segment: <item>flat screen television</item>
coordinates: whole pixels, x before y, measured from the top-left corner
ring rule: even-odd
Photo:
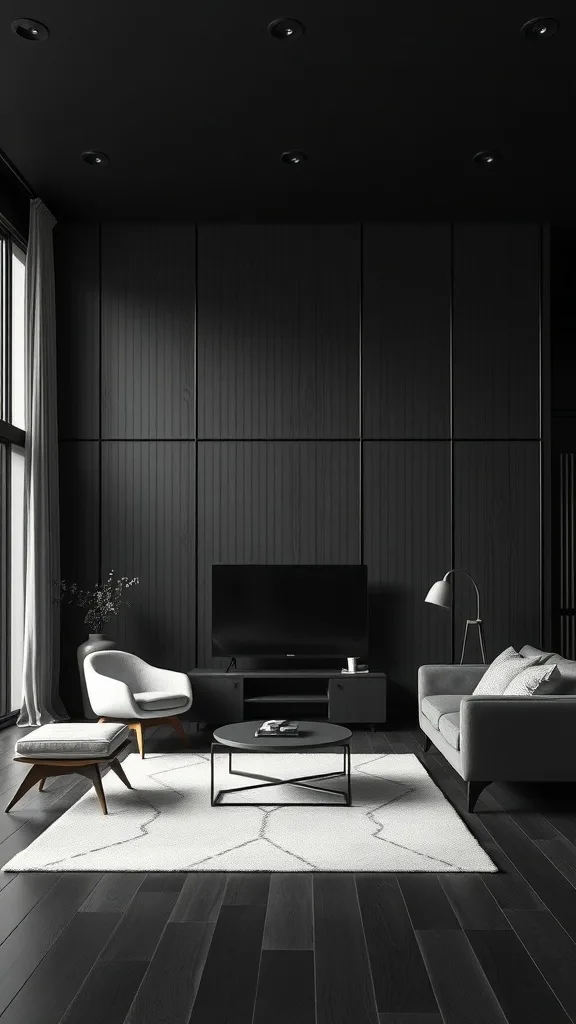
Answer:
[[[367,654],[368,617],[367,606],[367,570],[365,565],[303,565],[293,566],[245,565],[219,565],[212,566],[212,655],[263,657],[361,657]]]

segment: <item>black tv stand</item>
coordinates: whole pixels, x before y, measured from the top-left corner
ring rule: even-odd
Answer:
[[[209,670],[195,669],[189,673],[193,689],[192,720],[216,724],[271,718],[322,719],[341,724],[382,723],[386,722],[386,677],[384,673],[365,672],[349,675],[334,669],[254,670],[230,670],[230,664],[226,670]]]

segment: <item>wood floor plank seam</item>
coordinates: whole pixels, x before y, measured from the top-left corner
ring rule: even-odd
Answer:
[[[139,964],[144,967],[143,975],[138,986],[133,995],[134,1000],[140,987],[144,982],[147,972],[165,933],[170,914],[168,911],[166,920],[159,933],[157,941],[149,956],[145,958],[124,959],[107,958],[105,954],[115,935],[125,919],[129,910],[137,901],[140,890],[139,888],[133,896],[125,910],[117,914],[118,920],[115,927],[111,932],[91,967],[75,997],[77,999],[82,989],[91,982],[92,978],[96,973],[107,965],[127,964],[128,965]],[[101,911],[90,912],[79,910],[78,914],[84,915],[88,918],[91,913],[96,915],[105,913]]]
[[[30,980],[35,972],[49,954],[56,943],[71,925],[78,913],[79,903],[71,913],[69,918],[61,929],[56,928],[51,938],[38,958],[34,960],[30,972],[23,978],[21,986],[16,982],[16,987],[9,999],[4,1005],[0,1004],[0,1018],[4,1015],[9,1005]],[[28,923],[28,918],[38,915],[42,909],[42,903],[51,901],[56,894],[59,884],[65,880],[65,875],[45,895],[27,917],[22,920],[0,949],[0,966],[10,946],[14,946],[16,938],[19,933],[19,929],[25,929]],[[97,875],[87,874],[81,878],[84,885],[87,881],[87,888],[94,887],[97,883]],[[10,965],[9,977],[12,982],[14,978],[13,961]],[[0,970],[0,993],[6,982]],[[72,908],[77,900],[72,900]],[[17,958],[17,964],[20,960],[21,954]],[[82,892],[82,898],[88,895]],[[58,903],[59,911],[62,904]]]
[[[537,846],[532,840],[528,839],[519,827],[504,813],[504,817],[498,822],[491,821],[487,823],[487,827],[491,834],[503,828],[512,828],[511,843],[518,841],[526,846],[527,854],[532,850],[532,856],[550,864],[548,876],[533,886],[537,894],[541,898],[548,909],[574,938],[576,935],[576,891],[572,885],[565,877]],[[555,901],[558,909],[553,908],[549,902],[551,895],[550,889],[551,885],[561,889],[565,886],[570,886],[570,892],[574,891],[573,909],[571,914],[573,934],[559,915],[565,916],[562,908],[567,905],[560,899]],[[517,864],[517,869],[532,886],[530,878],[525,872],[530,870],[528,863],[523,867]],[[543,887],[548,890],[548,896],[544,896]],[[506,841],[503,852],[506,852]]]
[[[353,876],[354,888],[358,909],[358,913],[364,944],[364,948],[366,959],[368,966],[369,975],[372,988],[372,994],[377,1013],[378,1013],[378,1003],[374,978],[369,952],[364,923],[361,908],[356,878],[357,877]]]
[[[548,979],[530,950],[515,927],[513,922],[507,914],[512,931],[522,946],[533,965],[549,988],[556,999],[570,1020],[575,1021],[576,1019],[563,1002],[558,993]],[[530,911],[526,912],[520,911],[510,913],[532,913],[541,914],[544,916],[548,914],[551,918],[554,916],[547,911]],[[568,939],[572,942],[574,942],[563,928],[562,930]],[[560,928],[563,927],[557,922]],[[576,943],[573,943],[575,947],[576,951]]]
[[[537,849],[551,862],[555,869],[559,871],[569,884],[576,889],[576,851],[565,837],[559,835],[558,839],[532,840]]]
[[[255,994],[251,1024],[255,1024],[256,1015],[258,998],[258,992],[262,969],[263,946],[261,943],[258,967],[256,977]],[[264,931],[263,929],[262,940],[264,936]],[[265,926],[265,918],[264,920],[264,928]]]
[[[66,927],[45,952],[32,973],[14,995],[1,1014],[2,1024],[39,1024],[59,1024],[62,1015],[50,1017],[46,1008],[46,986],[43,980],[39,985],[38,980],[46,975],[46,962],[53,958],[59,944],[63,944],[72,936],[81,917],[77,912]],[[86,936],[91,942],[95,940],[96,948],[102,948],[106,941],[105,934],[100,935],[100,931],[105,932],[105,926],[112,922],[101,920],[105,918],[110,919],[115,915],[98,914],[91,917],[96,918]],[[42,1017],[33,1019],[27,1011],[23,1012],[19,1009],[13,1012],[13,1005],[24,1002],[34,994],[34,988],[39,986],[37,1005],[42,1005]],[[63,1013],[78,993],[98,956],[90,959],[90,966],[74,987],[74,991],[70,993],[71,999],[62,1007]],[[49,973],[50,978],[61,976],[56,964],[54,971]],[[62,966],[68,967],[67,957],[61,957]],[[76,950],[80,949],[79,943],[74,943]]]
[[[511,1024],[523,1024],[528,1019],[526,1015],[534,1010],[534,1021],[545,1021],[549,1024],[569,1024],[570,1019],[556,994],[513,929],[507,932],[484,932],[466,929],[466,935],[498,1000]],[[522,961],[516,963],[516,970],[511,970],[508,964],[503,965],[506,977],[502,980],[490,961],[490,951],[491,940],[497,936],[500,943],[520,946],[521,954],[531,965],[531,973],[527,979],[523,978]],[[527,991],[530,1005],[518,1007],[518,998],[522,999]],[[509,985],[513,977],[514,983]]]
[[[498,999],[464,931],[451,930],[443,933],[441,929],[422,929],[415,932],[437,1001],[445,1024],[510,1024]],[[459,993],[454,981],[460,984],[464,981],[465,987],[462,1000],[458,1000]],[[450,1010],[449,1003],[453,1005],[455,996],[459,1003],[455,1016]],[[456,980],[450,974],[455,966],[459,969]],[[439,945],[441,948],[441,961],[435,960]],[[467,967],[472,969],[472,976],[465,977]],[[448,978],[439,976],[448,972]]]
[[[123,1024],[155,1024],[159,1021],[168,1021],[172,1024],[188,1024],[209,952],[215,926],[214,922],[168,922],[156,950],[133,997]],[[178,990],[174,998],[174,986]],[[192,951],[192,959],[188,958]]]
[[[8,898],[15,896],[15,889],[10,890],[7,886],[0,894],[0,947],[9,937],[17,926],[18,927],[41,901],[47,893],[58,881],[63,876],[56,874],[47,876],[45,883],[46,887],[34,902],[31,902],[28,908],[4,934],[2,934],[5,927],[6,915],[6,909],[5,905],[6,899],[5,894],[8,893]],[[16,892],[18,891],[18,887],[16,887]],[[17,878],[21,878],[20,874]]]

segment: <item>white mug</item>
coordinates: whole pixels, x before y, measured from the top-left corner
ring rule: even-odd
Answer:
[[[354,657],[350,658],[350,656],[347,660],[348,672],[351,673],[356,673],[356,663],[357,659]]]

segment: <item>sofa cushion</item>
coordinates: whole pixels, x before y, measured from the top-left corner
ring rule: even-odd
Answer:
[[[443,715],[447,713],[458,712],[463,698],[462,694],[453,695],[441,694],[423,698],[421,705],[421,710],[424,717],[437,729],[439,728],[439,721]]]
[[[555,665],[542,664],[528,667],[516,675],[502,696],[531,696],[536,693],[539,695],[555,693],[554,685],[562,682],[560,676]]]
[[[538,694],[563,694],[576,695],[576,661],[569,660],[556,653],[542,652],[528,645],[521,649],[521,654],[526,657],[531,657],[533,651],[541,656],[541,663],[557,665],[558,675],[554,674],[539,687]]]
[[[36,758],[48,758],[58,760],[92,758],[108,758],[130,735],[128,727],[117,723],[71,723],[65,722],[44,725],[18,740],[15,745],[15,751],[18,756]]]
[[[439,721],[439,731],[446,741],[456,750],[460,749],[460,712],[447,713],[442,715]]]
[[[184,707],[188,704],[188,699],[185,695],[168,693],[164,691],[145,691],[132,694],[134,699],[141,709],[145,711],[168,710],[177,710]]]
[[[550,690],[539,689],[539,693],[549,692],[556,693],[576,695],[576,662],[564,658],[556,654],[552,654],[546,663],[555,665],[560,678],[552,677],[550,681],[554,688]]]
[[[525,658],[516,652],[513,647],[509,647],[494,659],[484,674],[473,692],[477,695],[498,696],[503,694],[516,675],[525,668],[539,663],[539,657]]]

